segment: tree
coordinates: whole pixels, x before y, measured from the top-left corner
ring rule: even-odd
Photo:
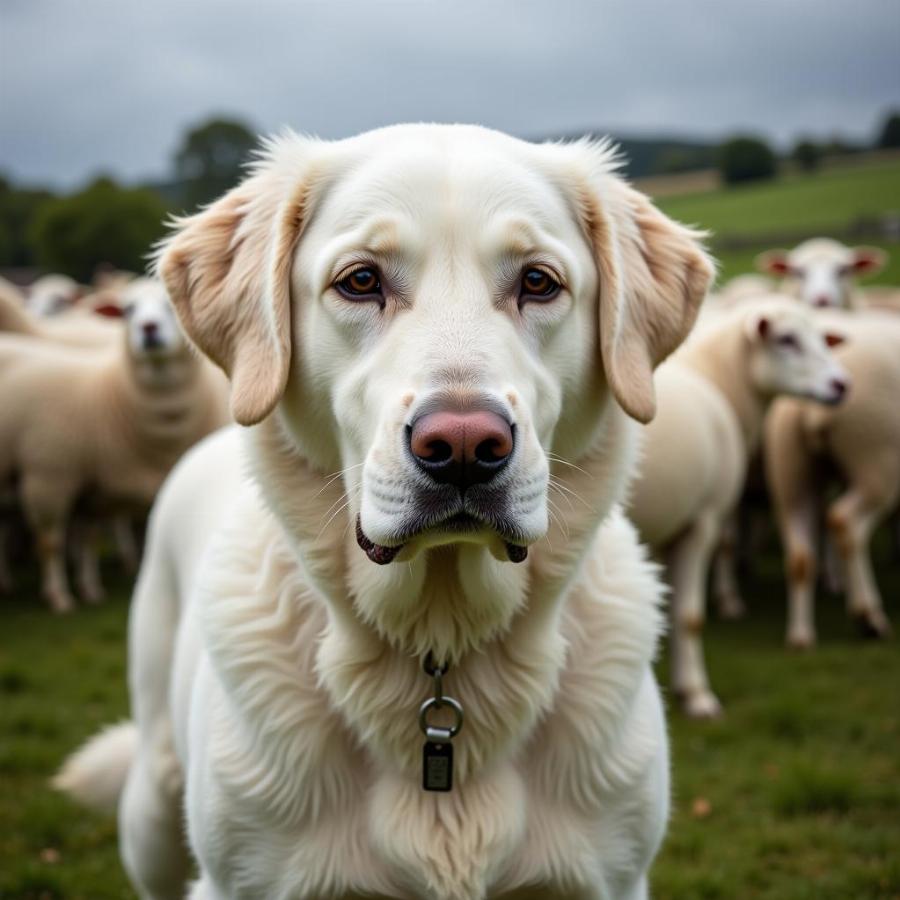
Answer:
[[[819,168],[822,154],[821,149],[813,142],[807,139],[802,139],[797,142],[792,152],[791,157],[800,169],[807,172],[812,172]]]
[[[188,131],[174,159],[176,174],[183,183],[182,200],[189,209],[214,199],[236,184],[241,175],[242,166],[257,143],[257,136],[241,122],[224,119],[213,119]]]
[[[893,112],[886,117],[882,126],[877,143],[877,148],[896,148],[900,147],[900,112]]]
[[[719,154],[719,167],[724,183],[731,184],[774,177],[777,169],[775,154],[765,141],[752,136],[737,136],[727,141],[721,146]]]
[[[99,178],[84,190],[70,196],[50,201],[40,208],[28,234],[38,264],[45,269],[63,273],[81,281],[89,281],[97,266],[105,263],[121,269],[141,272],[145,269],[149,250],[165,231],[164,219],[168,211],[160,198],[148,189],[123,189],[108,178]]]
[[[33,254],[27,240],[28,230],[37,212],[53,195],[46,191],[38,189],[24,189],[15,187],[0,175],[0,267],[26,267],[34,265]]]

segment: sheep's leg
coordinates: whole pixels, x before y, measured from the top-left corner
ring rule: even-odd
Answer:
[[[788,584],[788,621],[786,641],[789,646],[798,649],[808,649],[816,644],[816,634],[814,616],[815,589],[817,570],[817,559],[815,535],[817,508],[814,498],[808,497],[805,502],[799,503],[792,508],[782,528],[782,536],[785,547],[785,561]]]
[[[113,536],[119,558],[127,573],[132,574],[137,571],[140,561],[140,555],[133,524],[129,517],[124,515],[116,515],[112,520]]]
[[[686,713],[692,717],[713,718],[721,713],[721,705],[709,687],[702,642],[702,631],[705,620],[705,599],[706,581],[711,558],[719,532],[719,525],[715,516],[707,515],[699,518],[672,546],[669,553],[669,574],[672,586],[672,689],[681,699]]]
[[[69,514],[75,498],[77,487],[61,479],[57,480],[44,477],[27,475],[22,482],[21,493],[22,505],[29,523],[36,537],[37,548],[42,570],[42,594],[54,612],[61,613],[71,611],[74,607],[74,600],[70,589],[66,571],[66,539]]]
[[[881,597],[872,569],[869,548],[871,535],[886,511],[881,502],[866,497],[858,490],[851,488],[831,505],[828,511],[827,521],[845,565],[847,581],[847,604],[850,615],[858,621],[867,635],[877,637],[886,637],[891,633],[891,627],[882,607]]]
[[[733,514],[723,526],[721,539],[715,555],[713,573],[713,588],[720,617],[729,620],[742,619],[746,611],[739,589],[736,573],[736,557],[738,524],[737,515]]]
[[[105,592],[100,574],[99,561],[97,549],[98,537],[96,523],[92,520],[84,520],[79,523],[72,540],[76,566],[76,572],[79,594],[86,603],[96,604],[102,602],[105,597]]]
[[[816,642],[814,612],[817,560],[817,520],[818,516],[817,493],[814,483],[813,463],[802,432],[801,407],[796,401],[780,400],[775,404],[766,421],[765,448],[766,474],[784,551],[784,561],[787,584],[788,616],[786,641],[789,646],[799,649],[811,648]]]

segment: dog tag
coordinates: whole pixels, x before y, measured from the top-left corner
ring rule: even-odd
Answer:
[[[453,758],[453,751],[452,744],[448,741],[441,743],[426,741],[423,747],[423,788],[427,791],[437,791],[446,792],[452,790]]]

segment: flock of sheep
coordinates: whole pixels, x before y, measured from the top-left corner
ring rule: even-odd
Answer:
[[[813,608],[820,530],[824,528],[829,576],[846,590],[849,612],[874,636],[890,632],[868,552],[873,530],[898,507],[900,491],[900,290],[858,287],[855,279],[884,265],[884,253],[817,238],[788,252],[772,251],[759,258],[769,276],[741,275],[708,298],[692,337],[656,373],[660,413],[645,430],[641,474],[632,489],[629,512],[645,540],[665,563],[672,590],[672,689],[690,716],[712,717],[722,710],[705,669],[702,640],[709,575],[722,616],[735,618],[744,611],[734,570],[738,506],[763,457],[769,492],[784,545],[789,610],[787,640],[794,647],[810,647],[815,641]],[[13,573],[6,556],[16,530],[27,524],[42,571],[42,594],[55,612],[73,609],[66,563],[73,562],[80,599],[92,603],[102,599],[96,549],[108,531],[129,567],[136,563],[134,534],[168,471],[190,446],[228,421],[225,377],[188,348],[160,282],[116,272],[89,292],[62,276],[42,277],[26,293],[0,279],[0,592],[11,588]],[[823,507],[835,481],[840,492]]]

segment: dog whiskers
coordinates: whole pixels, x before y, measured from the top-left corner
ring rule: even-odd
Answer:
[[[568,466],[582,473],[588,477],[592,478],[591,474],[582,468],[571,462],[557,455],[550,452],[546,452],[547,458],[553,462]]]

